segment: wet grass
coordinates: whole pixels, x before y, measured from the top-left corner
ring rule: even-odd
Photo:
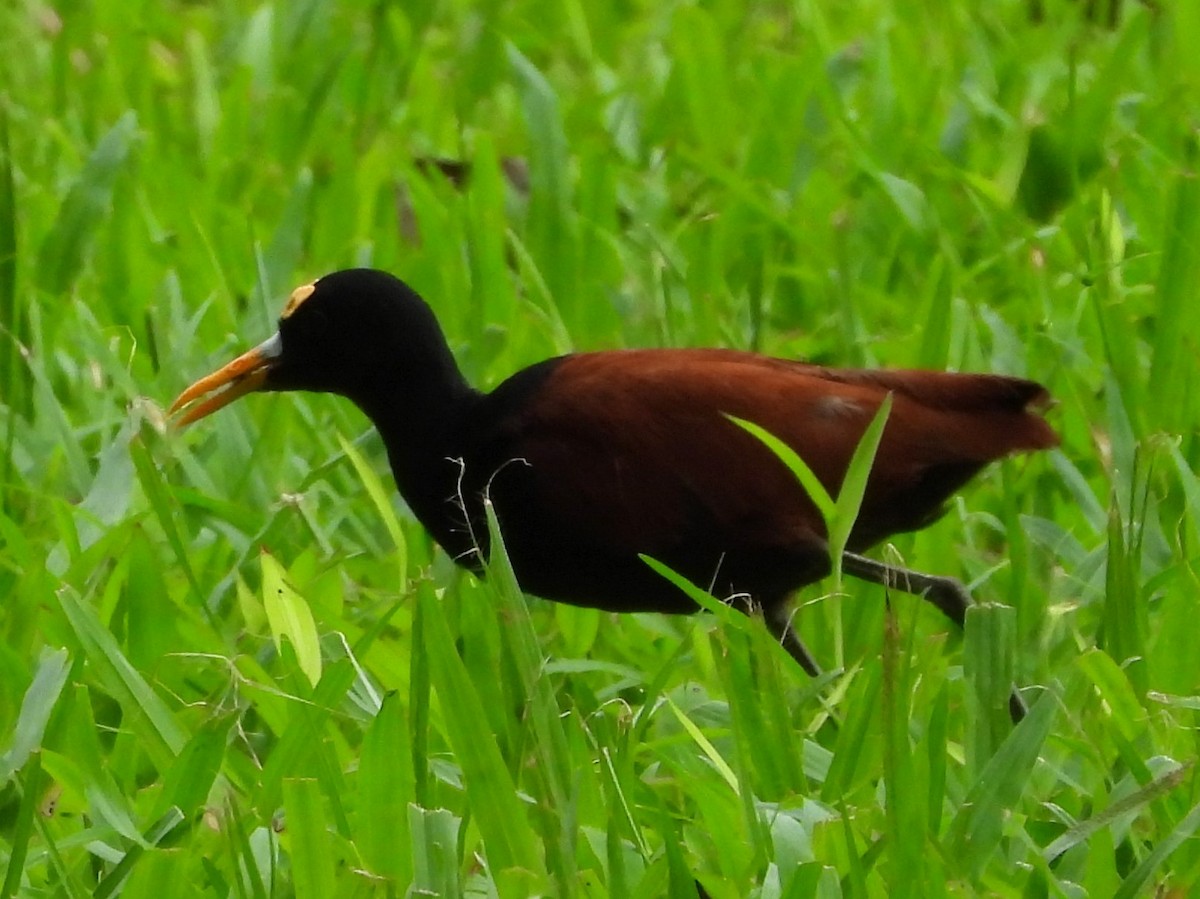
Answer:
[[[826,896],[1182,896],[1200,878],[1197,625],[1198,395],[1200,196],[1195,125],[1200,17],[1187,3],[1127,8],[1113,31],[1085,21],[1082,4],[1048,1],[1038,23],[1025,3],[895,4],[434,4],[342,6],[308,3],[11,5],[0,11],[0,817],[1,896],[569,896]],[[923,602],[854,583],[806,590],[799,626],[819,659],[840,671],[814,686],[758,626],[734,616],[612,616],[524,598],[499,559],[486,584],[456,573],[395,496],[380,442],[349,404],[327,397],[251,397],[182,435],[164,427],[163,407],[188,381],[266,336],[289,289],[326,271],[363,263],[396,271],[431,299],[470,378],[484,387],[549,354],[571,348],[723,345],[836,363],[988,370],[1034,376],[1055,393],[1062,451],[995,466],[932,528],[882,553],[968,582],[980,601],[961,639]],[[1031,714],[1014,730],[1002,706],[1010,678],[1030,686]],[[470,161],[464,186],[426,162],[433,158]]]

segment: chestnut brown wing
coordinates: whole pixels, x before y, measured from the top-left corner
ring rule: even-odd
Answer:
[[[894,393],[894,403],[851,548],[867,547],[893,533],[927,525],[949,495],[989,461],[1013,451],[1052,445],[1055,437],[1043,420],[1028,410],[1045,392],[1030,382],[992,376],[834,370],[736,352],[647,350],[576,355],[560,359],[516,409],[505,410],[503,430],[475,460],[477,476],[487,472],[519,570],[560,569],[555,586],[577,569],[592,579],[642,552],[664,559],[699,581],[720,574],[730,588],[755,591],[791,589],[824,573],[824,526],[816,509],[784,465],[765,447],[726,418],[726,414],[756,422],[792,446],[832,493],[838,489],[856,444],[887,393]],[[633,579],[631,569],[612,580]],[[548,589],[528,588],[558,599]]]

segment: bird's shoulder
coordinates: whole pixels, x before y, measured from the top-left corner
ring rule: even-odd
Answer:
[[[730,406],[763,406],[781,402],[794,404],[797,397],[822,393],[821,383],[827,370],[819,366],[734,350],[712,349],[631,349],[572,354],[545,361],[517,373],[499,386],[488,398],[493,414],[527,426],[575,426],[568,429],[611,426],[614,421],[631,424],[659,416],[674,420],[698,414],[707,417],[714,408],[735,412]]]
[[[698,534],[737,533],[740,541],[763,532],[776,540],[792,540],[806,526],[798,507],[804,501],[789,472],[772,460],[771,453],[726,419],[723,413],[759,418],[762,405],[775,402],[782,386],[775,372],[789,364],[750,354],[717,350],[625,350],[571,355],[549,360],[517,373],[481,399],[471,418],[472,427],[466,459],[468,487],[488,489],[507,512],[508,522],[521,521],[526,510],[536,510],[539,528],[567,532],[585,540],[618,540],[640,550],[661,548]],[[777,502],[786,493],[791,502]]]

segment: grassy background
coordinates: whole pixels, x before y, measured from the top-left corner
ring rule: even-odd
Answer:
[[[1196,179],[1200,4],[1129,6],[1114,30],[1086,21],[1082,2],[992,3],[564,3],[83,2],[51,6],[20,0],[0,8],[0,864],[3,896],[699,896],[935,896],[1184,896],[1200,877],[1200,785],[1195,774],[1200,687],[1197,476],[1200,184]],[[801,630],[833,675],[821,695],[755,625],[706,617],[612,616],[524,599],[501,570],[485,585],[457,574],[396,499],[379,441],[349,404],[325,397],[253,397],[182,434],[164,429],[163,407],[186,383],[265,336],[291,287],[352,263],[395,270],[431,299],[470,378],[484,387],[556,350],[621,346],[724,345],[837,363],[991,370],[1035,376],[1055,392],[1062,452],[997,465],[934,527],[888,550],[923,570],[963,577],[982,601],[961,639],[925,604],[854,583],[806,590]],[[1033,713],[1014,731],[1002,705],[1009,676],[1032,688]],[[420,162],[429,156],[471,161],[465,190]]]

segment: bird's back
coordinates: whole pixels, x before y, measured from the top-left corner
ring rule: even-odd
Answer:
[[[583,604],[617,608],[627,593],[652,589],[637,553],[654,555],[717,591],[779,589],[817,578],[825,560],[823,521],[790,472],[761,444],[726,418],[730,415],[758,423],[793,448],[832,493],[839,488],[854,449],[886,395],[895,399],[850,548],[863,549],[895,533],[921,528],[937,517],[945,500],[990,461],[1013,452],[1054,446],[1058,439],[1037,411],[1048,401],[1044,389],[1030,381],[999,376],[916,371],[864,371],[827,368],[724,350],[629,350],[565,356],[525,370],[482,400],[463,438],[466,500],[487,489],[492,493],[515,565],[548,583],[525,583],[532,592]],[[756,583],[759,569],[772,583]],[[620,593],[607,601],[593,594]]]

